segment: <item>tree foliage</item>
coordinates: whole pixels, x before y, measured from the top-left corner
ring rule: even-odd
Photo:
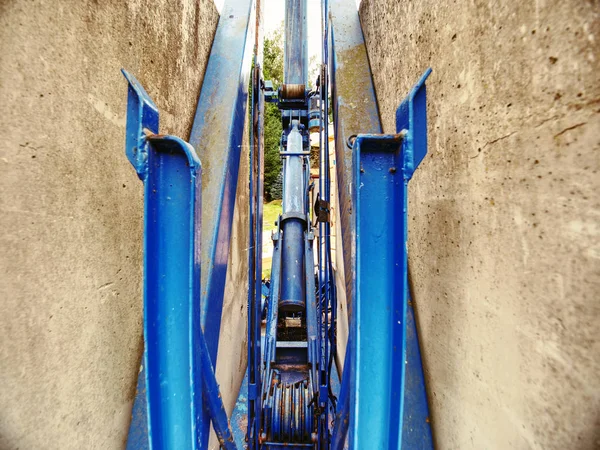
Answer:
[[[275,90],[283,83],[283,70],[284,66],[283,59],[283,22],[278,30],[276,30],[264,39],[263,56],[263,79],[273,81]]]
[[[278,181],[282,169],[279,149],[282,130],[281,119],[281,114],[276,104],[270,103],[265,103],[264,130],[264,152],[265,157],[264,178],[264,190],[267,200],[281,199],[281,186],[278,187]],[[272,81],[276,91],[283,81],[283,23],[282,26],[270,36],[265,37],[264,41],[263,68],[263,79]]]

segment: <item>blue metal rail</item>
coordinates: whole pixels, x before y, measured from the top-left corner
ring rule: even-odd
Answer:
[[[147,443],[150,448],[201,448],[202,383],[215,430],[222,446],[228,449],[235,449],[200,322],[200,263],[201,165],[194,148],[177,137],[158,135],[158,110],[144,89],[132,75],[123,71],[129,84],[126,138],[126,153],[144,185],[145,212],[144,229],[144,358],[147,413]]]
[[[351,328],[342,391],[343,400],[334,432],[334,448],[341,448],[348,426],[350,447],[361,449],[373,445],[377,448],[433,448],[425,387],[413,311],[407,309],[409,295],[407,250],[408,230],[408,182],[427,152],[425,81],[432,70],[427,70],[406,99],[401,103],[397,113],[397,135],[358,135],[353,143],[354,163],[353,202],[355,209],[355,234],[356,255],[354,285],[354,299],[350,324]]]

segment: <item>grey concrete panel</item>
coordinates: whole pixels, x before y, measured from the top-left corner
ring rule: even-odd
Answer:
[[[124,154],[126,83],[119,70],[123,66],[141,80],[161,112],[161,132],[188,137],[218,16],[211,0],[97,2],[93,1],[14,1],[0,3],[0,109],[4,124],[0,152],[0,296],[2,315],[0,324],[0,449],[108,449],[124,447],[142,349],[142,185]]]
[[[429,152],[410,184],[409,259],[431,406],[434,432],[438,449],[594,449],[600,447],[600,174],[600,44],[599,3],[581,0],[524,2],[363,0],[360,14],[385,132],[395,132],[395,108],[428,66],[434,70],[427,82],[429,133]]]

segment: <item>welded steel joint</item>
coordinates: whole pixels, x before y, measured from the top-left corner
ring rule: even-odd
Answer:
[[[169,135],[159,135],[159,113],[157,107],[138,80],[125,70],[121,70],[128,83],[127,117],[126,126],[126,154],[142,182],[148,174],[149,146],[153,145],[159,150],[181,151],[187,156],[192,171],[197,173],[200,169],[200,161],[192,146],[178,137]]]

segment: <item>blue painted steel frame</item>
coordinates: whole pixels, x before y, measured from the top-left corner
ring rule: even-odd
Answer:
[[[210,206],[202,211],[202,233],[201,268],[204,278],[201,294],[200,315],[211,363],[216,364],[233,216],[246,117],[249,80],[254,47],[255,17],[255,4],[253,0],[228,0],[223,6],[204,77],[204,80],[190,137],[190,142],[203,162],[203,174],[202,193],[205,204]],[[209,425],[207,410],[200,411],[203,423],[201,441],[204,448],[208,445]]]
[[[404,325],[407,286],[405,241],[397,237],[405,233],[406,184],[401,171],[401,137],[391,135],[359,135],[354,143],[355,167],[354,202],[356,214],[356,253],[355,294],[350,324],[350,331],[355,347],[350,359],[352,366],[351,373],[349,441],[352,448],[361,449],[373,445],[377,448],[400,448],[400,434],[403,403],[404,373]]]
[[[145,351],[144,355],[148,408],[148,440],[151,448],[196,448],[198,424],[195,418],[202,405],[196,395],[197,389],[195,373],[201,367],[193,351],[196,347],[192,330],[199,325],[199,298],[200,266],[196,250],[200,246],[199,224],[201,208],[200,162],[191,146],[178,138],[170,136],[158,136],[158,110],[143,88],[134,77],[123,71],[129,83],[128,100],[128,119],[126,133],[126,154],[144,184],[145,219],[144,224],[144,331]],[[181,404],[191,405],[182,409]]]
[[[236,448],[214,375],[235,194],[244,127],[251,41],[253,1],[244,0],[226,5],[216,35],[190,140],[205,159],[209,177],[216,179],[200,188],[200,164],[193,147],[176,137],[158,135],[158,110],[136,80],[125,73],[130,83],[127,132],[127,155],[145,186],[145,374],[148,402],[148,431],[150,448],[205,448],[208,439],[209,413],[223,448]],[[354,180],[354,201],[343,199],[342,208],[355,206],[355,224],[342,217],[344,238],[353,237],[356,266],[350,340],[341,396],[333,448],[344,439],[344,417],[350,424],[350,445],[354,448],[401,448],[430,448],[431,441],[426,394],[413,312],[407,309],[408,293],[406,246],[407,230],[407,182],[426,153],[425,83],[429,70],[397,111],[397,135],[358,135],[353,147],[355,161],[348,163],[349,151],[342,151],[341,184]],[[333,53],[333,76],[343,87],[335,92],[348,94],[348,72],[353,72],[364,45],[350,26],[346,28]],[[343,112],[345,96],[335,94],[337,140],[357,126],[356,117],[362,118],[362,129],[380,126],[366,100],[367,115]],[[204,190],[216,208],[209,208],[204,226],[207,243],[200,251],[200,192]],[[353,88],[375,96],[369,75]],[[205,289],[200,294],[200,262],[208,275]],[[405,240],[396,243],[394,233],[400,227]],[[365,207],[382,212],[378,217],[361,211]],[[233,96],[230,102],[218,97],[224,91]],[[382,208],[391,197],[397,207]],[[410,417],[402,411],[405,403],[411,412]],[[254,244],[261,242],[255,227]],[[260,296],[257,277],[253,290]],[[388,266],[376,266],[379,261],[388,261]],[[405,391],[405,384],[409,384],[411,396]],[[400,349],[402,358],[392,357]],[[262,214],[258,205],[255,220]],[[201,381],[205,391],[196,387]],[[326,256],[321,263],[330,265]],[[372,383],[373,377],[383,382]],[[250,391],[255,396],[256,385]]]
[[[211,359],[215,364],[217,353],[233,216],[246,114],[249,80],[253,53],[255,22],[255,6],[253,0],[228,0],[223,7],[205,74],[201,93],[189,141],[203,162],[203,176],[202,190],[205,203],[211,207],[203,209],[201,262],[204,279],[201,294],[201,319]]]
[[[263,223],[264,159],[263,131],[264,121],[264,94],[261,87],[261,68],[257,57],[253,76],[252,107],[252,118],[249,186],[250,190],[249,225],[249,248],[255,250],[248,252],[248,370],[247,374],[248,424],[247,432],[249,448],[253,449],[259,446],[261,407],[261,333],[262,307],[262,235]]]
[[[426,103],[425,81],[431,72],[429,68],[397,110],[397,135],[358,135],[354,143],[354,187],[356,266],[354,285],[354,300],[350,324],[350,334],[339,409],[337,414],[332,447],[336,449],[342,448],[348,425],[350,448],[433,448],[426,393],[413,310],[407,310],[409,294],[407,248],[408,229],[407,202],[408,182],[427,151]]]
[[[228,0],[223,7],[214,40],[189,141],[203,162],[202,196],[206,204],[212,206],[202,211],[202,243],[199,249],[201,270],[204,275],[204,283],[199,293],[198,314],[206,340],[206,348],[212,366],[216,362],[231,232],[245,120],[249,78],[253,50],[254,18],[254,0]],[[193,415],[199,425],[199,440],[201,449],[208,446],[211,402],[215,399],[208,396]],[[143,169],[143,156],[133,150],[136,146],[130,144],[130,136],[128,132],[127,145],[128,156],[138,172]],[[156,111],[155,133],[159,124],[156,108],[153,104],[141,110],[141,116],[150,121],[154,119],[153,110]],[[144,448],[151,444],[141,439],[135,443],[128,441],[128,448]],[[146,387],[139,384],[136,406]],[[195,403],[202,394],[201,390],[196,390]],[[212,379],[202,380],[203,384],[212,384]],[[142,407],[134,407],[135,412],[144,412]],[[198,373],[197,384],[203,377]],[[135,431],[135,437],[144,435]]]
[[[236,449],[200,323],[200,280],[201,168],[199,159],[191,145],[174,136],[158,135],[159,112],[144,89],[133,76],[123,71],[129,85],[126,136],[126,154],[144,184],[144,336],[144,379],[140,373],[139,391],[146,394],[146,408],[140,407],[137,398],[134,410],[134,431],[128,440],[128,448],[147,448],[160,449],[181,448],[202,449],[201,436],[203,422],[200,381],[203,385],[207,407],[213,420],[213,425],[222,447],[228,449]],[[139,416],[147,413],[147,437],[140,432]]]
[[[319,222],[319,310],[324,309],[323,320],[319,321],[320,331],[323,345],[319,347],[320,356],[318,361],[322,361],[322,369],[320,383],[320,406],[323,412],[323,419],[319,425],[322,442],[329,446],[331,435],[329,427],[329,413],[335,414],[335,396],[332,389],[332,381],[338,384],[338,380],[332,380],[332,372],[337,378],[337,371],[333,367],[337,362],[337,298],[335,276],[333,269],[331,254],[331,221]],[[321,199],[330,205],[330,183],[329,138],[329,73],[328,69],[330,28],[329,21],[329,0],[322,0],[321,10],[322,32],[322,50],[321,93],[320,99],[321,113],[319,142],[320,152],[319,179],[319,194]]]

